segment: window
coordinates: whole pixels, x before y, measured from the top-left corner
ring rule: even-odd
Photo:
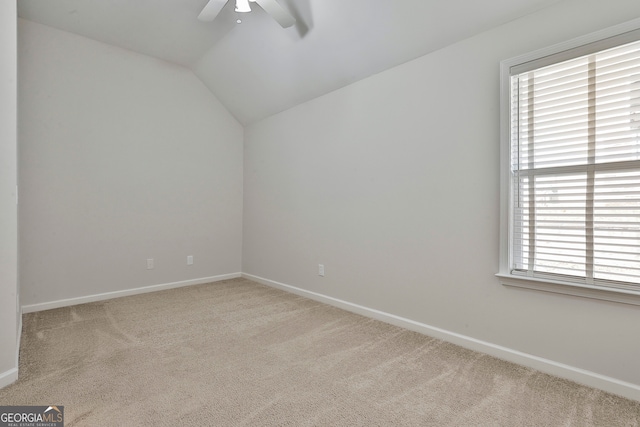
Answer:
[[[579,293],[576,288],[640,296],[640,31],[626,31],[583,44],[561,49],[555,52],[503,62],[503,88],[509,98],[503,98],[503,182],[503,207],[504,213],[503,256],[500,277],[512,279],[510,284],[554,290],[554,284],[560,285],[563,293]],[[620,295],[611,299],[630,302]],[[640,305],[640,297],[633,301]]]

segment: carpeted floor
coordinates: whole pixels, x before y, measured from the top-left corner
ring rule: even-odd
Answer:
[[[0,405],[64,405],[66,426],[405,426],[638,426],[640,422],[640,403],[592,389],[447,343],[242,279],[225,281],[28,314],[24,316],[19,381],[0,391]]]

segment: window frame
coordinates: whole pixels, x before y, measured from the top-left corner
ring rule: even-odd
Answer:
[[[513,213],[511,167],[511,131],[510,127],[511,117],[511,68],[532,69],[602,50],[629,41],[640,40],[640,19],[635,19],[612,27],[545,48],[512,58],[501,61],[500,66],[500,254],[499,271],[496,275],[502,285],[603,300],[627,304],[640,305],[640,291],[612,288],[551,279],[529,277],[511,274],[510,267],[512,245]]]

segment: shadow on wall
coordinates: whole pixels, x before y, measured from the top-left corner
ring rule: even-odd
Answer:
[[[313,28],[313,21],[310,0],[283,0],[283,2],[287,7],[287,8],[296,20],[295,27],[300,38],[304,38],[309,31]]]

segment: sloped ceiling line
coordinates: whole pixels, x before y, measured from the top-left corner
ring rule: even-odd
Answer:
[[[349,84],[424,55],[482,31],[548,6],[562,0],[411,0],[395,1],[379,0],[278,0],[299,22],[292,27],[284,30],[260,8],[243,15],[242,24],[235,24],[235,8],[225,6],[214,22],[205,23],[197,20],[197,16],[208,0],[18,0],[19,17],[189,67],[244,126]]]

